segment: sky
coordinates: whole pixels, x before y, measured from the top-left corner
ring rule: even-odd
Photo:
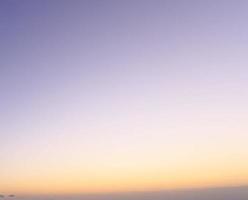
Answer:
[[[162,190],[166,189],[248,185],[248,128],[247,124],[248,110],[248,62],[247,58],[248,46],[247,10],[248,4],[247,0],[126,0],[122,1],[110,0],[21,0],[2,0],[0,4],[0,184],[0,193],[31,194],[66,194]]]

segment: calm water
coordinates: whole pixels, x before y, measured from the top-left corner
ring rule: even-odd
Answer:
[[[128,193],[116,194],[94,195],[85,195],[63,196],[57,196],[53,195],[47,196],[21,196],[13,198],[5,198],[5,200],[9,200],[13,199],[18,200],[248,200],[248,186],[246,187],[235,187],[223,188],[201,189],[188,190],[172,191],[150,192],[142,193]]]

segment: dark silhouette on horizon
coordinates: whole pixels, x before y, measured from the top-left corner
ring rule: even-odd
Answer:
[[[0,194],[0,198],[4,198],[7,197],[11,198],[15,198],[16,196],[13,194],[6,195]]]

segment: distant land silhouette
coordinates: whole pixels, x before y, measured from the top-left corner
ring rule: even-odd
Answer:
[[[0,198],[3,198],[8,197],[12,198],[17,197],[13,194],[8,195],[0,194]]]

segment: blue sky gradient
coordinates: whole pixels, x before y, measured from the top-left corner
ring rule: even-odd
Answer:
[[[190,0],[186,1],[172,0],[134,0],[116,1],[108,0],[98,1],[36,0],[5,0],[0,2],[0,89],[1,93],[0,114],[1,125],[0,130],[0,188],[7,192],[30,193],[68,192],[109,191],[116,185],[116,191],[145,190],[223,185],[240,185],[248,183],[248,164],[247,131],[248,97],[247,86],[248,63],[247,59],[248,45],[247,11],[248,2],[244,0],[214,0],[206,1]]]

